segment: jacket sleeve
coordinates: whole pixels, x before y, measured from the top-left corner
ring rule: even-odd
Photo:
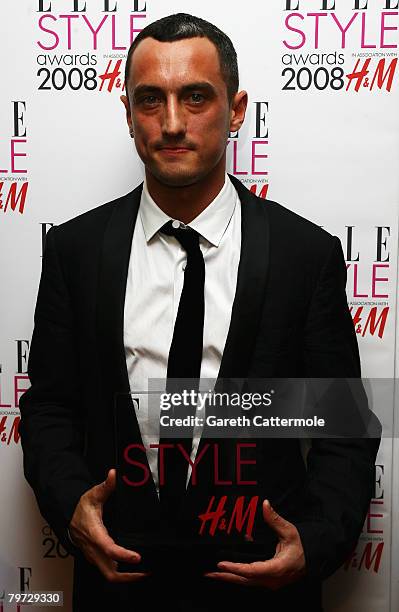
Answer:
[[[348,307],[345,289],[346,281],[346,266],[340,242],[337,237],[333,237],[331,250],[322,268],[312,297],[305,328],[304,351],[305,373],[307,377],[337,379],[358,379],[358,387],[363,394],[363,416],[368,411],[370,420],[359,437],[352,428],[350,436],[314,438],[307,456],[307,475],[304,507],[298,515],[300,519],[295,523],[300,535],[305,554],[308,576],[325,579],[339,568],[356,545],[363,526],[374,489],[376,455],[379,447],[381,430],[379,420],[368,410],[367,400],[360,377],[361,373],[359,354],[356,335]],[[327,410],[335,411],[334,417],[343,425],[341,431],[345,431],[345,424],[352,415],[344,413],[348,409],[354,412],[358,409],[335,401],[328,401]],[[366,431],[373,429],[373,437],[368,437]]]
[[[84,440],[84,422],[80,403],[78,367],[73,313],[67,287],[56,248],[57,227],[52,227],[47,234],[38,294],[34,318],[34,326],[28,363],[28,370],[31,386],[20,398],[20,408],[21,414],[20,431],[25,477],[33,489],[41,512],[67,551],[74,555],[79,553],[79,549],[73,545],[68,535],[67,529],[75,508],[82,494],[95,484],[83,456]]]

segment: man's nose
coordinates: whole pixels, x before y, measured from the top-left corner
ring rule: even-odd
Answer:
[[[184,111],[176,97],[172,96],[168,98],[164,107],[164,112],[162,130],[165,135],[173,136],[177,136],[185,133],[186,127]]]

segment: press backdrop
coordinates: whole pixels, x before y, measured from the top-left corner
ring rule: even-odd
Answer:
[[[29,590],[64,590],[65,609],[69,611],[72,561],[38,511],[34,497],[23,476],[21,447],[18,432],[20,394],[28,387],[27,364],[45,233],[49,228],[127,192],[143,179],[143,170],[128,134],[122,103],[124,62],[130,42],[146,24],[164,15],[183,10],[214,22],[232,38],[238,52],[241,84],[250,94],[247,119],[238,136],[229,140],[227,169],[257,193],[281,203],[340,237],[348,265],[347,296],[359,342],[364,377],[393,378],[397,372],[395,360],[397,281],[399,175],[398,0],[251,0],[247,2],[176,0],[2,0],[0,16],[0,230],[1,234],[0,373],[0,611],[18,609],[5,603],[6,592]],[[399,609],[398,482],[399,453],[396,439],[385,437],[378,456],[375,493],[357,550],[325,587],[326,610],[336,612],[387,612]],[[393,404],[385,407],[390,428],[395,417]]]

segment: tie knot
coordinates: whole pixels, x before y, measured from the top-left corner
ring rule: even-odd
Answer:
[[[177,225],[178,222],[170,220],[159,230],[163,233],[175,237],[186,251],[188,255],[195,252],[199,250],[199,234],[193,229],[187,226],[180,227],[182,226],[175,227],[174,224]]]

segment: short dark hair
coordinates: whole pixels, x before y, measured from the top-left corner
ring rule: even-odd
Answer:
[[[203,19],[186,13],[177,13],[162,18],[146,26],[137,36],[131,45],[128,52],[125,68],[125,85],[126,91],[128,81],[131,58],[134,51],[140,42],[146,38],[150,37],[162,42],[171,42],[179,40],[200,37],[208,38],[215,46],[217,50],[219,58],[222,77],[226,84],[228,98],[230,102],[238,90],[239,82],[237,59],[237,54],[230,38],[223,32],[213,24]]]

